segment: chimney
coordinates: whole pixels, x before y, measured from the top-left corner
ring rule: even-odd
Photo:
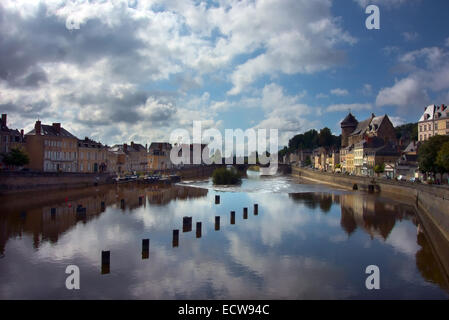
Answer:
[[[134,143],[135,142],[131,141],[131,147],[134,147]]]
[[[41,135],[41,122],[39,119],[37,122],[36,120],[35,127],[35,134],[37,135]]]
[[[125,143],[124,142],[123,147],[124,152],[127,152],[127,144]]]
[[[24,131],[22,128],[20,132],[21,134],[21,139],[23,142],[24,136]]]
[[[54,129],[57,133],[58,134],[62,133],[61,132],[61,124],[59,123],[53,123],[52,125]]]
[[[1,125],[2,127],[6,127],[7,125],[7,114],[2,114],[1,119]]]

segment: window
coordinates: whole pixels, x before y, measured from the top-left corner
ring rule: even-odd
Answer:
[[[446,129],[449,129],[449,121],[446,121]]]
[[[438,123],[435,123],[434,128],[436,130],[438,130]]]

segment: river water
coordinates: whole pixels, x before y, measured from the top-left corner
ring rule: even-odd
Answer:
[[[262,178],[253,174],[244,179],[241,186],[214,188],[209,180],[183,182],[173,186],[144,186],[133,184],[2,197],[0,219],[0,299],[32,298],[93,299],[115,298],[132,299],[429,299],[447,299],[449,295],[447,277],[425,230],[421,227],[414,208],[379,196],[303,183],[286,176]],[[374,264],[380,269],[380,290],[367,290],[365,268]],[[66,267],[74,264],[80,269],[80,290],[66,289]],[[102,264],[101,251],[110,251],[110,265]],[[142,239],[149,239],[149,251],[142,250]],[[192,225],[183,225],[183,217],[192,217]],[[196,232],[196,222],[201,222],[201,235]],[[218,231],[215,225],[215,216],[221,217]],[[172,232],[179,229],[179,238],[174,241]],[[79,204],[86,209],[86,213],[76,211]],[[235,211],[235,220],[231,221],[231,211]],[[219,204],[214,203],[216,195],[220,196]],[[254,204],[258,204],[258,213],[254,213]],[[242,208],[249,208],[246,217]]]

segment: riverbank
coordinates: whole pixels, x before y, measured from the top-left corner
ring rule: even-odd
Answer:
[[[440,246],[442,241],[449,243],[449,189],[444,187],[430,185],[406,183],[375,178],[342,175],[316,171],[308,169],[292,167],[292,176],[322,184],[326,184],[350,190],[358,190],[378,193],[383,196],[409,204],[414,204],[416,208],[423,226],[428,232],[435,247]],[[449,274],[449,253],[445,250],[437,250],[442,254],[441,261],[447,274]]]
[[[66,173],[46,172],[5,171],[0,173],[0,195],[5,194],[12,194],[16,193],[48,190],[50,191],[61,190],[76,189],[115,183],[115,175],[107,173]],[[211,176],[216,166],[197,166],[185,168],[159,171],[156,173],[164,175],[174,174],[178,175],[183,179],[190,179],[199,178],[207,176]]]

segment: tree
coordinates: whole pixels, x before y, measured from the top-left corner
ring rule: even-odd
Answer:
[[[385,172],[385,164],[383,163],[381,164],[375,165],[374,170],[374,171],[379,177],[379,173],[380,174]]]
[[[330,147],[333,143],[333,137],[330,129],[326,127],[322,129],[321,128],[319,135],[319,145],[323,147]]]
[[[441,171],[449,172],[449,142],[445,142],[447,143],[444,143],[438,152],[436,160],[436,165],[442,169]]]
[[[12,148],[11,151],[3,156],[3,162],[8,166],[18,167],[26,165],[29,163],[29,156],[24,152],[18,148]]]
[[[444,171],[444,167],[440,166],[437,162],[437,157],[439,152],[442,148],[443,144],[449,142],[449,136],[436,135],[432,137],[421,145],[418,152],[418,156],[419,168],[422,172],[426,173],[431,172],[436,173]],[[444,163],[444,158],[442,158],[442,159]]]

